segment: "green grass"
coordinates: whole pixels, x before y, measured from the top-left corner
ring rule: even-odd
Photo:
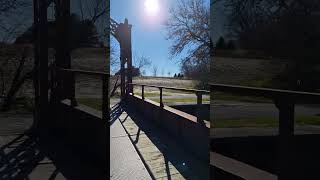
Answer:
[[[93,98],[78,98],[77,101],[80,104],[82,104],[98,110],[101,110],[102,108],[102,104],[101,99]]]
[[[173,103],[177,102],[184,103],[182,102],[187,103],[196,103],[197,101],[197,99],[195,98],[170,98],[166,99],[163,99],[163,103]],[[205,97],[201,100],[204,102],[210,102],[210,101],[209,97]],[[160,100],[158,99],[152,99],[153,101],[160,102]]]
[[[196,94],[193,92],[180,91],[176,90],[168,89],[163,89],[163,94],[164,96],[168,96],[172,94],[173,93],[189,94]],[[156,91],[150,92],[146,92],[146,88],[144,93],[146,97],[147,96],[159,96],[160,92],[159,90],[155,89],[154,90]],[[135,89],[134,92],[135,94],[140,95],[141,95],[141,89]],[[188,87],[185,89],[196,89],[193,87]]]
[[[102,107],[101,100],[96,98],[78,98],[77,101],[80,104],[82,104],[98,110],[101,110]],[[196,98],[175,98],[171,99],[172,98],[168,99],[163,99],[163,103],[170,103],[179,102],[192,103],[196,103]],[[204,97],[203,100],[203,102],[209,102],[209,97]],[[153,101],[160,102],[159,99],[153,99]]]
[[[144,92],[144,96],[147,97],[156,97],[160,95],[160,92]],[[135,95],[142,96],[142,93],[140,92],[134,92]],[[163,93],[163,96],[168,96],[172,94],[167,93]]]
[[[214,125],[215,128],[228,128],[247,127],[274,127],[278,126],[278,119],[268,118],[252,118],[248,119],[242,119],[222,120],[215,120]],[[295,123],[297,125],[320,125],[320,116],[298,116],[297,118],[296,116]]]
[[[4,111],[6,111],[12,113],[18,114],[23,113],[32,113],[34,109],[34,100],[33,98],[25,97],[18,97],[17,99],[13,101],[11,106],[10,109]],[[2,110],[3,111],[2,107],[3,105],[4,104],[0,103],[0,114]]]
[[[255,102],[264,103],[268,103],[272,102],[272,100],[261,97],[249,96],[234,95],[226,93],[218,92],[214,92],[210,94],[212,95],[211,96],[213,101],[216,100],[228,100],[232,101],[249,102]]]

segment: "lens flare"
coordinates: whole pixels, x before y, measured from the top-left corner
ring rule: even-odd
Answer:
[[[146,13],[149,15],[154,16],[158,14],[159,10],[159,5],[158,0],[145,0],[144,6],[145,8]]]

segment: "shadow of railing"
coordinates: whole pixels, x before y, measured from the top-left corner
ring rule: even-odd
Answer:
[[[123,103],[120,102],[116,104],[112,107],[111,106],[110,115],[110,126],[117,120],[124,110],[123,109],[121,104]]]
[[[37,140],[33,138],[25,138],[23,141],[24,135],[19,135],[19,136],[7,144],[0,148],[0,166],[1,164],[0,173],[0,179],[26,179],[31,172],[37,167],[40,161],[44,159],[44,154],[38,150],[37,144]],[[16,143],[20,143],[17,146]],[[7,154],[6,151],[10,151]]]
[[[60,142],[55,139],[49,138],[41,139],[23,134],[22,134],[0,148],[0,179],[6,180],[17,179],[29,179],[30,177],[40,177],[45,180],[46,179],[51,180],[55,179],[58,175],[62,176],[66,179],[76,180],[87,179],[106,179],[106,174],[92,166],[74,156],[70,149]]]
[[[164,161],[165,170],[167,175],[167,179],[173,179],[171,171],[169,164],[172,164],[183,177],[187,179],[197,178],[202,179],[208,179],[209,174],[209,170],[202,169],[202,172],[208,172],[206,173],[194,173],[195,170],[199,168],[199,160],[197,159],[195,164],[195,158],[191,158],[193,156],[185,151],[181,154],[178,155],[174,152],[178,152],[177,151],[174,146],[184,149],[182,144],[176,141],[176,139],[172,140],[169,134],[161,129],[151,122],[145,120],[140,114],[136,112],[134,108],[123,105],[124,110],[126,111],[128,115],[134,122],[138,127],[135,137],[129,136],[142,161],[145,165],[149,173],[153,179],[156,179],[155,176],[150,169],[147,164],[148,164],[144,158],[137,145],[140,140],[141,132],[145,134],[161,153],[163,155]],[[168,141],[173,141],[175,145],[168,146]],[[125,119],[120,122],[124,123]],[[126,127],[125,130],[129,133]],[[187,154],[188,156],[183,156]],[[181,157],[186,157],[182,159]],[[193,171],[193,173],[190,172]]]

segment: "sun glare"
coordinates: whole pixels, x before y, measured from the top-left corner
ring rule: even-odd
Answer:
[[[144,7],[145,5],[145,10],[148,15],[154,16],[158,14],[159,10],[159,5],[158,0],[145,0]]]

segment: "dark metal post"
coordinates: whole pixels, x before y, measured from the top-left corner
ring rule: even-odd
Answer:
[[[56,6],[55,10],[56,26],[57,35],[58,34],[55,45],[56,44],[55,48],[56,52],[55,57],[56,66],[59,68],[63,68],[70,69],[71,67],[71,57],[70,53],[71,49],[70,34],[71,34],[70,29],[71,24],[70,23],[70,0],[65,0],[61,1],[55,1]],[[69,98],[72,94],[72,79],[68,77],[68,78],[63,77],[60,73],[57,77],[57,100],[61,100],[67,98]]]
[[[144,94],[144,85],[142,85],[142,99],[144,100],[145,99]]]
[[[162,93],[162,87],[159,87],[160,93],[160,107],[164,107]]]
[[[132,24],[131,26],[128,22],[128,19],[125,19],[125,21],[123,25],[124,26],[124,30],[125,34],[124,35],[126,52],[127,66],[127,80],[129,84],[132,83],[132,53],[131,36],[131,32]],[[133,86],[128,86],[128,89],[129,93],[133,93]]]
[[[105,75],[102,75],[102,81],[103,85],[102,90],[102,117],[104,121],[108,121],[107,120],[109,116],[108,111],[108,79],[107,75],[103,74]]]
[[[41,127],[48,126],[46,125],[49,124],[44,121],[47,121],[49,117],[48,116],[48,33],[47,12],[47,3],[44,1],[39,1],[39,23],[38,30],[39,36],[40,36],[38,40],[39,42],[39,76],[39,97],[40,95],[39,102],[39,121]],[[42,128],[41,128],[42,132],[46,132],[46,130]]]
[[[280,180],[285,179],[291,179],[293,176],[292,168],[291,168],[293,156],[292,157],[293,146],[292,146],[294,134],[294,103],[291,99],[287,97],[288,98],[282,98],[277,100],[276,105],[278,107],[279,111],[279,165],[279,178]]]
[[[201,115],[202,101],[202,93],[200,92],[196,92],[197,100],[197,120],[199,123],[202,119],[201,120]]]
[[[34,15],[34,33],[33,31],[34,39],[34,65],[35,67],[33,79],[34,91],[34,101],[35,105],[34,116],[33,128],[37,129],[39,121],[39,95],[40,97],[39,90],[39,47],[39,30],[38,32],[39,26],[38,28],[39,22],[39,1],[37,0],[33,0],[33,4],[34,12],[33,17]]]
[[[75,72],[71,72],[71,106],[75,107],[76,106],[78,105],[76,100],[75,93],[76,90],[75,85],[76,84],[75,77]]]
[[[132,83],[127,87],[130,87],[129,94],[131,90],[132,94],[133,96],[134,94],[134,88],[133,90],[134,86]]]
[[[125,80],[125,58],[123,57],[124,55],[123,51],[125,50],[121,49],[121,59],[120,57],[121,65],[120,69],[121,83],[120,81],[121,87],[121,99],[124,99],[126,95],[126,89],[125,85],[126,87]]]

